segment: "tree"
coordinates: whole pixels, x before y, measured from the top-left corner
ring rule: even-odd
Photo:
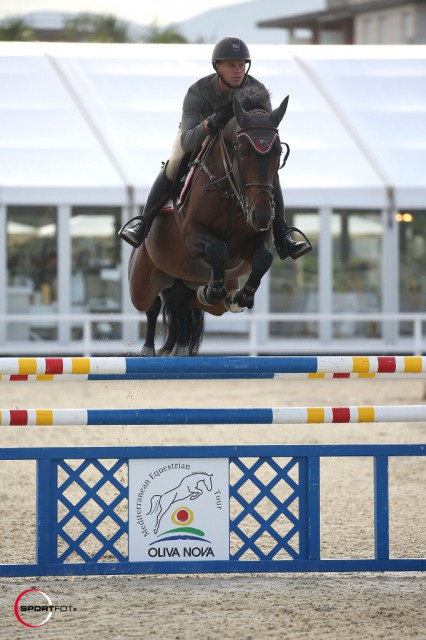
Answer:
[[[85,42],[108,43],[124,43],[132,41],[128,32],[128,27],[124,22],[120,21],[113,15],[95,15],[86,13],[82,13],[65,21],[64,30],[64,40],[71,42]]]
[[[65,20],[63,30],[55,33],[55,41],[59,37],[68,42],[118,43],[126,43],[138,41],[149,43],[187,43],[187,39],[181,34],[175,26],[171,25],[165,28],[160,28],[155,22],[148,28],[143,36],[133,37],[130,33],[131,26],[125,22],[118,19],[113,15],[103,14],[79,13]],[[7,41],[32,41],[40,39],[38,32],[27,24],[21,19],[14,19],[0,26],[0,40]],[[43,37],[46,37],[46,33],[42,32]]]
[[[0,41],[31,41],[37,39],[34,30],[21,19],[13,19],[0,26]]]
[[[170,25],[162,30],[154,21],[142,38],[142,42],[149,43],[157,43],[168,44],[172,43],[185,44],[189,41],[182,35],[174,25]]]

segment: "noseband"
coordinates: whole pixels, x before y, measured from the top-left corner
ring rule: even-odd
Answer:
[[[270,183],[256,182],[243,182],[239,161],[238,148],[238,143],[240,139],[244,138],[249,141],[251,147],[258,156],[267,156],[271,151],[274,143],[279,137],[278,129],[272,125],[252,123],[254,124],[244,127],[240,127],[237,131],[232,144],[232,159],[226,146],[222,128],[220,131],[220,143],[222,159],[228,180],[231,186],[233,196],[238,200],[247,221],[249,220],[250,211],[253,204],[262,192],[268,193],[271,203],[272,210],[275,205],[273,196],[275,185]],[[280,142],[281,146],[286,146],[286,152],[284,158],[277,171],[285,166],[290,150],[288,144]],[[246,189],[250,187],[259,187],[250,201],[246,193]],[[263,114],[268,112],[261,111]]]

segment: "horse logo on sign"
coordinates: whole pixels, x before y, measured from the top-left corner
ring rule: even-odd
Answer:
[[[172,505],[179,501],[187,499],[194,500],[200,497],[206,489],[209,493],[212,489],[212,475],[204,472],[195,472],[184,477],[180,483],[174,488],[161,494],[153,495],[150,502],[150,509],[146,515],[156,514],[156,522],[153,531],[157,534],[162,517],[167,513]]]

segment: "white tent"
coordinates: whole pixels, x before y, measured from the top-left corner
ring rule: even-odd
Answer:
[[[104,237],[111,237],[115,230],[113,216],[107,215],[88,216],[83,214],[74,216],[70,220],[70,234],[72,238],[77,237],[91,237],[95,238]],[[37,233],[38,237],[54,237],[57,232],[57,225],[54,223],[50,223],[41,227]]]
[[[210,72],[211,45],[94,45],[43,43],[0,43],[0,204],[104,204],[121,206],[143,203],[162,162],[167,159],[179,122],[182,101],[189,84]],[[281,137],[291,145],[292,153],[282,176],[286,205],[292,207],[319,207],[384,208],[395,202],[398,207],[425,208],[426,197],[426,46],[314,46],[254,45],[250,47],[253,61],[252,72],[271,90],[273,107],[290,93],[289,109],[280,126]]]

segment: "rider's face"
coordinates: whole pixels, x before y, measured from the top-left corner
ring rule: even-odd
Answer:
[[[238,88],[242,84],[244,77],[246,68],[246,64],[244,60],[228,60],[224,61],[218,62],[216,64],[217,69],[224,80],[234,88]]]

